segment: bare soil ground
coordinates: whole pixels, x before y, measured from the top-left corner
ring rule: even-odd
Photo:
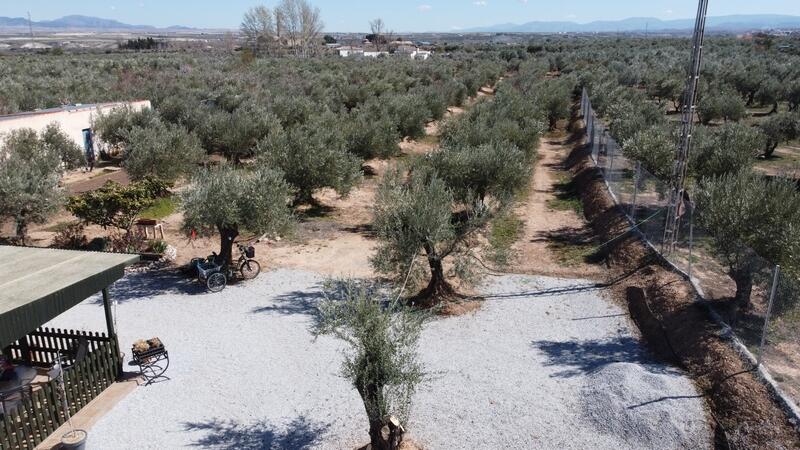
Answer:
[[[594,245],[593,234],[585,221],[576,211],[571,209],[555,208],[553,202],[559,194],[557,186],[565,181],[558,176],[564,172],[564,161],[570,152],[566,140],[566,134],[547,136],[538,148],[538,158],[534,169],[533,180],[526,197],[515,209],[515,214],[523,220],[524,226],[521,239],[512,247],[517,257],[507,270],[516,273],[543,275],[570,278],[597,279],[603,275],[601,269],[598,265],[588,264],[585,260]],[[588,254],[566,255],[560,250],[568,246],[577,246],[586,250]]]
[[[785,412],[772,397],[766,386],[755,377],[752,365],[744,361],[725,338],[704,307],[695,301],[695,294],[690,284],[679,275],[669,270],[635,235],[626,235],[624,239],[619,239],[603,253],[615,276],[610,280],[616,300],[627,306],[650,347],[663,358],[673,361],[689,373],[703,392],[715,421],[716,448],[800,448],[800,440],[797,430]],[[587,149],[579,141],[573,151],[569,163],[581,196],[585,213],[599,236],[607,240],[620,235],[628,228],[628,223],[609,195],[600,175],[591,163]],[[584,130],[575,130],[576,135],[582,135]]]

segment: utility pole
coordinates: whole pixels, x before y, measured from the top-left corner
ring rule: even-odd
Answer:
[[[676,151],[676,156],[671,180],[672,184],[662,244],[662,253],[668,255],[672,253],[678,241],[680,229],[681,218],[689,207],[685,202],[688,197],[685,190],[685,183],[687,174],[689,154],[691,147],[697,96],[703,48],[704,35],[708,5],[708,0],[699,0],[698,10],[693,37],[692,58],[683,98],[680,141]]]
[[[28,17],[29,27],[29,31],[32,41],[34,38],[34,37],[32,29],[32,23],[31,18],[30,11],[27,12]]]

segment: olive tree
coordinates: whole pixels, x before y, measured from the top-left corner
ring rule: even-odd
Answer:
[[[373,286],[346,281],[336,285],[332,293],[326,293],[326,298],[319,306],[319,317],[315,331],[315,335],[332,335],[344,341],[348,346],[342,366],[342,375],[349,380],[361,397],[369,423],[369,433],[371,448],[375,450],[394,450],[402,440],[404,431],[402,423],[407,423],[412,399],[417,387],[425,378],[424,368],[418,360],[417,348],[424,317],[422,313],[413,311],[380,293],[379,289]]]
[[[426,159],[451,190],[456,200],[462,203],[467,203],[477,200],[483,202],[489,194],[503,204],[510,202],[516,192],[527,184],[531,174],[531,165],[525,154],[513,144],[506,142],[494,142],[477,146],[469,146],[454,148],[443,148],[430,154]]]
[[[125,106],[112,109],[107,113],[101,113],[94,119],[92,127],[101,139],[104,142],[116,148],[121,149],[129,142],[128,137],[128,133],[135,127],[147,127],[159,120],[158,115],[155,111],[149,108],[144,108],[140,110],[136,110],[129,106]]]
[[[137,126],[133,128],[126,134],[128,142],[125,148],[122,165],[133,180],[140,180],[149,177],[155,177],[170,183],[174,182],[183,176],[190,175],[205,156],[205,152],[195,134],[187,132],[181,125],[167,124],[158,121],[148,127],[144,128]]]
[[[376,271],[401,279],[414,274],[415,278],[421,277],[421,269],[413,263],[422,251],[429,270],[429,280],[426,287],[415,298],[436,303],[455,294],[445,275],[444,258],[452,257],[459,275],[465,278],[469,275],[466,266],[468,250],[464,244],[472,232],[480,228],[489,216],[484,208],[464,209],[462,214],[454,214],[455,207],[454,196],[444,180],[431,170],[418,166],[407,178],[401,169],[387,171],[377,193],[373,226],[379,240],[379,246],[371,262]]]
[[[798,248],[800,236],[795,232],[800,224],[800,196],[793,182],[783,179],[769,180],[746,170],[739,172],[703,179],[696,195],[699,222],[713,235],[713,249],[728,264],[728,272],[736,285],[735,304],[741,308],[749,307],[754,273],[765,258],[773,263],[796,267],[797,263],[793,250]]]
[[[274,133],[258,143],[259,164],[281,170],[287,182],[295,188],[295,203],[313,203],[313,194],[317,189],[328,187],[333,189],[342,196],[346,196],[361,178],[361,160],[346,149],[346,141],[337,126],[337,117],[330,112],[321,116],[315,117],[304,124]]]
[[[44,146],[49,147],[49,151],[58,153],[65,169],[74,169],[85,165],[86,161],[85,154],[78,144],[69,137],[61,128],[57,121],[47,125],[40,135],[41,140]]]
[[[748,116],[745,101],[733,91],[726,89],[720,90],[711,90],[704,93],[699,100],[698,111],[698,115],[702,124],[706,125],[710,124],[713,120],[722,119],[726,122],[731,121],[738,121]]]
[[[764,141],[763,156],[770,159],[779,145],[785,142],[800,136],[800,115],[793,113],[779,113],[768,118],[758,126],[765,137]]]
[[[694,142],[691,154],[690,166],[693,173],[699,177],[720,175],[733,172],[752,167],[762,147],[763,136],[757,129],[738,123],[729,123],[718,127],[699,127],[694,134]]]
[[[16,237],[23,246],[27,243],[27,231],[30,224],[44,223],[59,207],[64,195],[59,185],[63,167],[62,150],[56,145],[50,145],[42,140],[33,129],[24,128],[11,131],[3,140],[0,146],[0,217],[14,220],[16,228]]]
[[[191,186],[182,193],[183,227],[189,231],[194,231],[202,235],[211,235],[218,233],[220,240],[220,250],[218,255],[222,264],[231,264],[233,242],[242,230],[258,234],[273,234],[283,232],[291,223],[291,213],[287,206],[291,193],[290,188],[279,171],[263,168],[252,170],[224,165],[217,168],[206,169],[199,172],[192,178]]]
[[[639,161],[646,169],[661,179],[668,179],[671,175],[677,144],[672,130],[665,125],[656,125],[638,131],[630,138],[623,141],[623,152],[628,158]]]
[[[538,84],[536,90],[536,101],[542,108],[546,114],[550,131],[555,130],[557,126],[558,121],[569,118],[572,104],[572,87],[569,79],[560,79],[558,80],[546,80]]]

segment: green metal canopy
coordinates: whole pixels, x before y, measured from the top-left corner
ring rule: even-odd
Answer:
[[[0,348],[7,346],[89,297],[101,291],[123,276],[124,267],[140,260],[138,255],[75,251],[43,248],[0,246]]]

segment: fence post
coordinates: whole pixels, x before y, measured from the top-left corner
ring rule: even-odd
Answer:
[[[764,348],[767,334],[775,297],[777,292],[777,287],[780,275],[780,265],[775,265],[774,274],[771,291],[763,329],[760,344],[757,362],[757,366],[760,366],[762,362]]]
[[[640,177],[641,165],[639,161],[636,161],[634,176],[634,188],[630,216],[633,220],[635,224],[636,218],[637,200]]]

